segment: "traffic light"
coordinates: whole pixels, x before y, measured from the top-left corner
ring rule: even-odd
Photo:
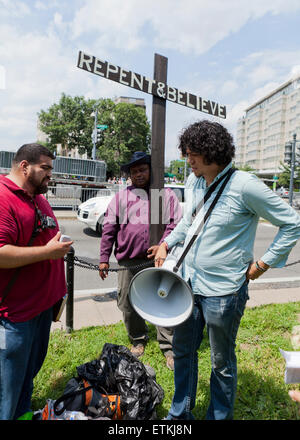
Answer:
[[[108,127],[108,125],[100,124],[98,125],[97,126],[97,138],[96,142],[100,142],[102,139],[103,135],[103,131],[107,129]]]
[[[289,142],[285,144],[284,158],[284,162],[288,164],[291,164],[292,158],[292,144],[293,143]]]
[[[295,156],[295,164],[298,166],[300,166],[300,146],[297,145],[297,150]]]
[[[96,142],[100,142],[102,138],[102,130],[98,128],[97,129],[97,138]]]

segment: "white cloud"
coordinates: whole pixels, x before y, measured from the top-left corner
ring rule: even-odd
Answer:
[[[39,10],[46,10],[48,9],[46,4],[41,1],[39,1],[39,0],[35,2],[34,7]]]
[[[59,100],[62,92],[72,95],[83,95],[88,98],[111,97],[122,95],[145,97],[148,107],[147,112],[151,118],[151,96],[129,90],[124,90],[124,86],[77,69],[77,54],[80,49],[118,63],[116,56],[123,55],[122,67],[132,69],[131,60],[141,58],[149,48],[158,52],[162,49],[168,50],[175,61],[180,60],[180,53],[187,54],[195,59],[225,38],[239,31],[247,23],[269,14],[286,14],[300,9],[300,2],[292,0],[225,0],[162,0],[158,2],[147,0],[83,0],[70,3],[66,1],[43,2],[39,0],[30,2],[32,8],[20,0],[0,0],[1,13],[0,22],[0,55],[1,65],[5,71],[5,89],[1,89],[0,120],[0,150],[5,146],[18,147],[20,135],[27,141],[35,139],[37,112],[48,107]],[[230,54],[228,64],[234,66],[227,74],[204,78],[200,70],[177,77],[172,86],[227,105],[227,119],[223,122],[234,132],[235,122],[243,113],[246,107],[262,97],[299,70],[299,66],[292,69],[296,60],[300,58],[300,51],[263,50],[263,43],[260,49],[241,59],[232,61],[234,54]],[[167,107],[167,145],[166,156],[169,160],[179,156],[177,145],[178,132],[185,126],[207,115],[168,102]],[[214,70],[220,67],[216,58],[208,61],[215,64]],[[129,66],[125,64],[127,53]],[[144,67],[139,73],[146,74]]]
[[[28,15],[30,12],[30,8],[24,2],[16,0],[0,0],[0,4],[1,16],[2,19],[6,17],[20,17]]]
[[[143,36],[138,34],[145,21],[141,17],[146,17],[144,3],[137,0],[133,0],[125,2],[122,0],[102,0],[99,8],[99,1],[95,0],[88,0],[76,13],[71,27],[72,31],[72,37],[77,38],[85,34],[92,34],[97,42],[98,50],[107,46],[121,48],[126,51],[139,48],[144,41]]]
[[[276,76],[276,70],[271,67],[267,65],[259,65],[259,66],[253,69],[248,75],[248,77],[251,82],[254,86],[265,82],[268,81]]]
[[[219,41],[239,30],[250,20],[258,19],[268,13],[275,14],[291,12],[300,9],[300,3],[295,0],[256,0],[249,1],[243,0],[211,0],[207,3],[207,0],[163,0],[159,2],[133,0],[125,2],[121,0],[102,0],[100,6],[98,0],[86,0],[83,7],[76,12],[72,25],[72,29],[74,38],[95,32],[99,35],[99,49],[109,42],[111,47],[121,48],[125,50],[132,50],[147,44],[144,34],[144,24],[152,27],[152,37],[155,45],[160,48],[177,50],[182,53],[202,54],[207,51]]]
[[[221,91],[221,95],[223,95],[227,96],[231,95],[239,88],[239,84],[237,81],[231,80],[227,80],[222,84]]]
[[[293,79],[299,77],[300,75],[300,65],[295,65],[297,66],[293,66],[289,74],[288,75],[289,79]]]
[[[25,33],[13,26],[3,26],[0,31],[0,39],[3,43],[0,48],[0,56],[6,69],[6,79],[5,100],[1,103],[0,112],[2,145],[13,147],[21,128],[24,136],[33,138],[36,133],[37,112],[41,109],[57,100],[62,92],[69,89],[76,89],[76,82],[70,65],[75,65],[76,60],[64,53],[61,42],[58,37],[32,32]],[[10,137],[10,146],[6,141],[4,137]],[[12,129],[13,122],[18,129]]]
[[[289,80],[294,75],[297,68],[293,68],[295,61],[300,58],[300,50],[289,50],[288,48],[285,50],[267,50],[257,53],[251,54],[241,60],[239,66],[235,68],[233,72],[235,78],[239,77],[243,77],[246,82],[250,81],[255,86],[263,85],[268,81],[278,81],[280,82]]]
[[[62,25],[62,16],[61,14],[56,12],[54,15],[54,21],[55,25],[60,26]]]
[[[5,69],[4,67],[0,65],[0,89],[4,90],[6,86],[5,87],[6,82],[5,78],[6,74]]]

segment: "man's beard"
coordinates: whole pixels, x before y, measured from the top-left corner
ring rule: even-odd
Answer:
[[[48,185],[41,185],[35,188],[35,194],[42,194],[47,193],[48,189]]]
[[[28,181],[34,188],[34,192],[36,195],[39,194],[43,194],[47,192],[48,190],[48,185],[42,183],[46,180],[47,181],[49,180],[47,178],[42,180],[42,182],[38,181],[37,180],[34,175],[32,175],[28,177]]]

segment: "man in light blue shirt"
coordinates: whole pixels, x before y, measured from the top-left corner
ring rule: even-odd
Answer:
[[[195,404],[198,369],[198,350],[202,340],[204,328],[206,324],[211,350],[211,360],[212,366],[210,386],[211,399],[207,414],[207,419],[232,419],[237,381],[237,365],[235,353],[235,343],[238,329],[248,297],[248,283],[262,275],[270,267],[284,267],[291,250],[300,237],[300,215],[254,175],[236,170],[230,178],[214,208],[184,260],[182,268],[183,277],[191,286],[194,293],[195,303],[192,315],[183,323],[175,328],[173,347],[175,359],[175,369],[174,373],[175,391],[171,407],[167,419],[193,419],[191,411]],[[224,127],[216,122],[201,121],[188,127],[180,137],[179,149],[188,160],[193,172],[189,177],[186,186],[186,204],[183,218],[169,236],[165,238],[156,255],[156,266],[161,266],[170,248],[182,241],[187,245],[197,229],[222,184],[218,184],[207,202],[193,215],[208,190],[219,180],[224,182],[224,176],[231,168],[235,150],[232,137]],[[279,228],[278,233],[269,247],[259,260],[253,262],[253,249],[258,221],[261,216]]]

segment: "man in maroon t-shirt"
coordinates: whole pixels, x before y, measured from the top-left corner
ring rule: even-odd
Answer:
[[[53,313],[53,305],[65,295],[66,289],[63,257],[69,250],[72,242],[61,242],[57,221],[48,202],[42,194],[47,191],[52,169],[53,154],[44,146],[37,144],[25,144],[18,151],[13,159],[11,171],[7,176],[0,176],[0,391],[0,420],[16,419],[30,410],[33,387],[33,379],[40,369],[46,356]],[[34,230],[37,232],[31,241]]]

